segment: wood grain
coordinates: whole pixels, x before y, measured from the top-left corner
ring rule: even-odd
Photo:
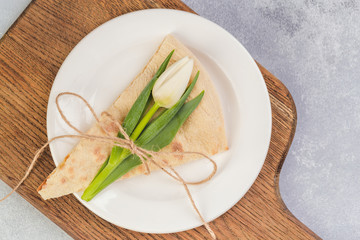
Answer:
[[[135,1],[47,0],[37,0],[32,2],[26,10],[0,41],[0,178],[10,186],[14,187],[26,170],[35,151],[47,140],[46,131],[46,114],[47,102],[52,83],[60,66],[73,47],[89,32],[106,21],[125,13],[146,8],[174,8],[192,12],[193,11],[180,1],[161,0]],[[283,84],[264,68],[259,65],[269,91],[272,108],[273,124],[270,148],[264,165],[255,183],[244,197],[229,211],[211,223],[219,239],[320,239],[316,235],[293,216],[282,201],[279,192],[279,174],[294,135],[296,123],[296,110],[291,95]],[[75,239],[205,239],[209,237],[203,226],[189,231],[171,234],[147,234],[131,231],[115,226],[96,216],[77,201],[73,195],[53,200],[43,201],[37,193],[36,188],[54,167],[49,151],[46,151],[25,183],[19,188],[18,193]]]

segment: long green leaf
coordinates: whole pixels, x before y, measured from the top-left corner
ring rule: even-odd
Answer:
[[[196,83],[199,75],[198,71],[192,82],[183,95],[180,99],[174,106],[167,110],[162,114],[147,127],[135,142],[137,145],[141,146],[149,142],[153,138],[158,135],[159,132],[167,125],[180,109],[184,104]]]
[[[203,90],[199,95],[190,101],[184,104],[182,108],[180,110],[171,121],[167,124],[165,128],[161,130],[161,132],[154,137],[151,141],[145,144],[140,145],[142,148],[153,151],[158,151],[171,143],[171,142],[177,133],[180,128],[186,120],[195,109],[198,105],[202,99],[204,94]]]
[[[197,97],[186,103],[183,106],[167,125],[159,132],[159,134],[146,144],[141,145],[143,148],[154,151],[158,151],[166,146],[171,143],[171,142],[182,125],[190,115],[196,108],[200,102],[204,94],[203,90]],[[89,201],[101,191],[109,185],[121,177],[134,168],[142,163],[137,155],[131,155],[123,161],[102,183],[92,194],[87,196],[84,200]]]
[[[143,90],[135,102],[125,118],[123,124],[124,129],[129,136],[131,134],[138,123],[147,105],[152,89],[156,81],[159,77],[165,70],[174,52],[174,50],[170,52],[170,53],[161,65],[158,70],[155,74],[152,79]]]

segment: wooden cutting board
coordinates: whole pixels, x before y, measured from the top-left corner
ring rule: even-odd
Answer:
[[[120,1],[72,0],[34,0],[0,41],[0,178],[13,188],[24,174],[36,150],[47,141],[46,128],[46,115],[47,101],[53,81],[61,64],[76,44],[93,29],[112,18],[128,12],[150,8],[170,8],[194,12],[179,0]],[[259,65],[269,91],[272,108],[273,127],[270,148],[264,165],[255,183],[243,198],[229,211],[211,223],[219,239],[320,239],[315,234],[293,216],[282,201],[279,192],[279,174],[294,135],[296,124],[296,110],[291,95],[283,84],[263,67]],[[144,234],[120,228],[96,216],[76,200],[72,195],[53,200],[43,201],[37,193],[36,188],[54,168],[50,153],[46,151],[25,183],[19,188],[18,193],[75,239],[206,239],[209,235],[203,226],[189,231],[171,234]]]

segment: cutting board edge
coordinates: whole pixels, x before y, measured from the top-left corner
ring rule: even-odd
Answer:
[[[292,218],[292,221],[296,221],[296,224],[300,225],[307,233],[311,235],[316,239],[322,239],[317,235],[308,227],[295,216],[287,206],[281,195],[280,190],[280,176],[282,168],[290,149],[294,139],[296,131],[297,123],[297,110],[295,102],[289,90],[283,82],[276,77],[270,72],[260,64],[256,62],[262,74],[270,75],[271,79],[276,79],[281,86],[287,93],[287,97],[290,104],[290,108],[292,111],[293,115],[291,127],[291,131],[287,145],[283,154],[278,164],[276,172],[274,181],[277,200],[282,207],[281,210],[291,218]]]
[[[279,80],[277,81],[287,90],[289,98],[292,104],[293,109],[295,116],[292,123],[292,131],[285,151],[278,165],[274,181],[275,183],[278,199],[283,206],[286,213],[298,222],[298,224],[301,224],[303,229],[312,235],[316,238],[319,238],[312,231],[296,218],[292,213],[287,207],[282,198],[280,193],[279,184],[280,173],[283,165],[292,143],[294,138],[297,122],[297,117],[296,106],[294,101],[289,91],[283,83]],[[33,206],[58,225],[66,232],[73,236],[73,234],[66,228],[63,225],[60,221],[56,221],[57,217],[49,217],[49,215],[46,215],[46,209],[41,208],[41,205],[33,205],[37,202],[31,201],[32,196],[25,195],[21,190],[19,195],[26,200]],[[28,9],[35,5],[35,1],[31,1],[29,5],[25,9],[18,18],[5,33],[0,40],[0,46],[6,37],[12,38],[8,34],[24,17]],[[3,180],[7,185],[11,187],[13,180],[11,179]],[[274,76],[259,64],[262,68],[266,70],[268,74],[270,74],[273,78],[278,79]],[[69,196],[71,198],[75,196]]]

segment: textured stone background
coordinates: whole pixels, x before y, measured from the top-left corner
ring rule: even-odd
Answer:
[[[289,209],[303,222],[323,239],[360,239],[360,165],[359,161],[360,153],[359,141],[360,131],[360,1],[327,0],[285,1],[258,0],[254,1],[234,0],[223,1],[215,0],[184,0],[184,2],[201,15],[217,23],[229,31],[246,47],[253,57],[284,82],[294,97],[298,113],[298,125],[293,145],[285,162],[280,179],[280,188],[282,196]],[[15,194],[12,198],[0,204],[0,239],[70,239],[66,234],[19,196]],[[0,0],[0,35],[4,33],[7,27],[18,15],[29,0]],[[10,190],[4,183],[0,182],[0,195],[6,194]]]

